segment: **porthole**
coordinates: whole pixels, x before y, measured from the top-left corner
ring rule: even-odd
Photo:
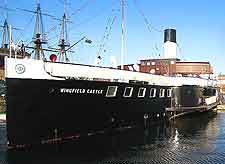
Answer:
[[[156,88],[151,88],[150,91],[150,98],[154,98],[156,95]]]
[[[167,97],[171,97],[172,93],[172,89],[167,89]]]
[[[131,97],[132,96],[133,88],[134,87],[126,87],[124,91],[124,92],[123,96],[126,97]]]
[[[160,89],[160,92],[159,97],[161,97],[161,98],[165,96],[165,89]]]
[[[106,97],[115,97],[117,92],[117,88],[119,87],[116,86],[108,86],[107,92],[106,93]]]
[[[146,88],[139,88],[138,97],[145,97]]]

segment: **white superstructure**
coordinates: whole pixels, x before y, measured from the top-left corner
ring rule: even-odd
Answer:
[[[9,58],[5,57],[5,77],[8,78],[31,79],[37,79],[60,80],[64,80],[70,78],[77,79],[94,80],[99,79],[111,81],[126,82],[128,84],[129,80],[140,81],[144,81],[149,83],[147,84],[152,84],[166,86],[170,86],[193,85],[198,85],[203,87],[206,86],[213,86],[217,85],[216,81],[212,80],[205,79],[192,77],[173,77],[157,75],[153,75],[151,74],[132,71],[120,70],[113,68],[99,67],[87,65],[83,65],[66,63],[60,63],[46,62],[41,60],[27,59],[21,59]]]

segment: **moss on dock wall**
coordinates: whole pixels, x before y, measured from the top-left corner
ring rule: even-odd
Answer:
[[[6,106],[5,97],[0,96],[0,113],[4,113],[6,110]]]

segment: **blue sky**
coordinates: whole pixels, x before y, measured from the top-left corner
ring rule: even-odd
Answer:
[[[163,55],[163,32],[159,32],[153,29],[149,32],[143,17],[137,9],[141,9],[150,24],[158,30],[162,31],[166,28],[175,28],[177,31],[177,41],[179,46],[178,51],[178,58],[185,60],[204,61],[210,61],[214,67],[216,73],[225,73],[225,68],[224,66],[225,60],[225,1],[223,0],[142,0],[130,0],[126,0],[125,14],[126,16],[126,48],[125,63],[136,63],[142,59],[159,57],[159,54]],[[105,43],[104,49],[100,54],[102,57],[102,65],[106,66],[110,64],[110,56],[114,56],[117,60],[118,64],[120,63],[121,31],[121,23],[120,0],[67,0],[69,4],[67,12],[72,22],[68,25],[69,38],[71,45],[85,35],[94,42],[90,45],[81,42],[74,48],[75,54],[68,54],[72,61],[79,63],[93,64],[103,37],[108,19],[115,17],[115,21]],[[22,29],[19,31],[13,31],[13,36],[15,41],[23,40],[27,43],[31,40],[35,23],[33,14],[26,12],[17,10],[8,12],[9,23],[13,26]],[[40,0],[43,13],[47,13],[59,18],[63,15],[63,0]],[[48,31],[49,44],[53,46],[57,45],[57,38],[59,35],[59,22],[43,15],[45,31]],[[18,8],[31,10],[35,10],[36,6],[36,0],[7,0],[8,7],[13,9]],[[0,9],[0,24],[4,21],[5,10]],[[5,0],[0,0],[3,7]]]

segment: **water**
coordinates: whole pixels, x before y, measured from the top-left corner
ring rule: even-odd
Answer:
[[[38,163],[47,164],[52,163],[57,164],[61,163],[66,164],[113,164],[131,164],[168,163],[177,164],[200,163],[198,164],[207,163],[225,163],[225,113],[219,113],[216,115],[210,115],[206,114],[202,115],[187,117],[183,119],[177,120],[169,124],[163,124],[151,127],[147,129],[134,129],[106,136],[98,136],[90,138],[87,138],[81,141],[63,145],[64,146],[56,146],[49,149],[44,148],[40,150],[17,152],[7,152],[6,146],[6,128],[4,124],[0,125],[0,163],[9,164],[25,163],[40,164]]]

